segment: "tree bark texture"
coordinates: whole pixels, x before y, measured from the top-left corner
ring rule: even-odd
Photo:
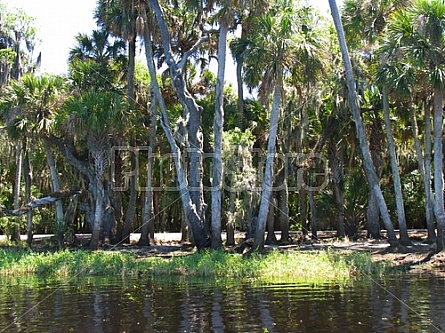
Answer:
[[[368,143],[366,138],[364,125],[362,119],[355,89],[355,82],[351,63],[341,20],[337,5],[335,0],[329,0],[331,11],[339,42],[345,69],[346,81],[348,89],[348,101],[355,123],[358,140],[362,154],[362,158],[366,176],[371,189],[375,194],[382,219],[388,234],[389,241],[392,246],[397,246],[398,242],[391,219],[390,218],[386,203],[381,190],[378,177],[375,169],[373,165]]]

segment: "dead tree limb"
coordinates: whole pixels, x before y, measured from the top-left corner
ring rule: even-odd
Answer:
[[[82,190],[76,189],[72,190],[67,190],[56,192],[54,192],[47,196],[42,198],[38,198],[33,200],[24,206],[20,207],[21,208],[10,210],[12,209],[3,209],[2,211],[5,215],[14,216],[21,216],[34,209],[41,206],[51,204],[59,200],[75,195],[80,194]]]

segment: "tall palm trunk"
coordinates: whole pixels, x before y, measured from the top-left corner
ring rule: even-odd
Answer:
[[[275,244],[277,243],[277,239],[275,233],[275,217],[276,199],[274,193],[271,194],[271,195],[267,220],[267,235],[265,243],[268,244]]]
[[[237,103],[238,121],[240,128],[243,132],[244,128],[244,97],[242,73],[242,69],[243,65],[242,60],[238,60],[236,66],[237,90]]]
[[[90,242],[89,249],[94,250],[98,250],[100,243],[100,237],[101,225],[103,217],[104,207],[103,209],[104,195],[103,177],[97,174],[97,177],[93,183],[94,190],[93,198],[94,196],[94,217],[92,223],[91,230],[92,228],[92,233]]]
[[[224,80],[226,57],[226,51],[228,27],[227,21],[223,18],[221,22],[218,44],[218,65],[216,89],[215,114],[214,123],[214,145],[213,168],[212,197],[211,212],[212,212],[211,229],[211,247],[215,249],[222,247],[221,228],[221,207],[223,170],[222,159],[222,143],[224,116],[224,108],[223,104],[224,100]]]
[[[138,176],[138,172],[132,172],[130,179],[130,194],[128,202],[126,211],[122,242],[126,243],[130,243],[130,235],[131,229],[136,211],[136,206],[138,194],[138,186],[137,182]],[[138,154],[137,150],[135,151],[131,151],[130,163],[131,165],[131,170],[136,170],[138,163],[136,154]]]
[[[288,243],[290,238],[289,231],[289,199],[288,184],[287,177],[284,177],[282,185],[282,188],[280,192],[280,224],[281,234],[280,243],[284,244]]]
[[[157,114],[157,107],[156,98],[152,95],[151,110],[151,121],[150,125],[149,146],[149,152],[147,170],[147,181],[146,188],[142,221],[142,227],[140,239],[138,245],[150,245],[150,239],[154,233],[154,222],[153,220],[154,216],[153,195],[152,184],[153,174],[154,152],[156,136]]]
[[[233,246],[235,243],[235,231],[236,219],[235,202],[237,194],[237,192],[232,188],[229,192],[228,213],[228,220],[226,224],[226,246]]]
[[[29,153],[27,148],[27,144],[25,142],[24,148],[23,169],[25,189],[24,194],[24,199],[27,204],[31,201],[32,172],[32,170],[29,157]],[[27,246],[31,246],[33,238],[33,218],[32,209],[26,214],[27,226]]]
[[[138,195],[137,172],[131,175],[130,182],[130,194],[126,211],[122,241],[126,243],[130,243],[130,236],[131,226],[133,222],[136,211],[136,203]],[[127,99],[130,106],[133,106],[135,102],[135,93],[134,84],[135,66],[136,44],[136,34],[130,38],[128,43],[129,61],[127,79]],[[131,170],[135,170],[137,157],[132,153],[130,158],[131,162]]]
[[[337,222],[337,237],[341,238],[345,237],[345,229],[344,224],[345,220],[344,203],[344,198],[341,185],[343,181],[343,155],[344,143],[342,140],[338,142],[331,141],[329,147],[328,154],[331,167],[334,196],[337,208],[336,210]]]
[[[47,139],[43,139],[43,142],[45,150],[48,165],[50,172],[53,190],[55,192],[60,191],[59,179],[53,155],[51,151],[49,143]],[[57,231],[57,236],[58,246],[60,249],[63,245],[64,239],[64,231],[65,225],[63,208],[62,201],[59,200],[55,202],[56,213]]]
[[[422,153],[422,149],[419,137],[418,130],[417,120],[414,107],[410,106],[411,121],[415,146],[419,169],[423,184],[425,195],[425,212],[428,235],[428,242],[433,244],[436,240],[436,237],[434,221],[434,213],[431,186],[431,127],[430,110],[429,105],[426,106],[425,113],[425,159]]]
[[[18,209],[20,206],[20,193],[21,183],[23,159],[22,145],[22,141],[18,139],[16,150],[16,171],[14,187],[13,193],[14,201],[14,210]],[[20,221],[20,216],[16,216],[11,236],[11,241],[20,241],[20,227],[19,229]]]
[[[435,88],[434,95],[433,121],[434,127],[433,131],[434,135],[434,181],[435,203],[435,212],[437,224],[437,236],[436,243],[437,247],[436,249],[438,253],[444,249],[444,237],[445,221],[444,200],[444,196],[443,192],[444,190],[443,167],[443,145],[442,141],[443,129],[443,91]]]
[[[269,201],[271,197],[273,184],[273,174],[274,166],[275,148],[276,142],[279,113],[281,101],[282,79],[283,74],[280,69],[278,69],[273,100],[269,128],[269,134],[267,150],[266,164],[264,174],[260,205],[254,243],[254,249],[261,251],[264,247],[264,238],[265,230],[269,208]]]
[[[355,82],[353,76],[352,65],[350,60],[345,37],[338,8],[335,0],[329,0],[331,11],[339,42],[345,69],[346,81],[348,89],[348,102],[355,122],[358,140],[362,154],[362,158],[366,176],[371,189],[375,194],[383,221],[388,234],[389,241],[392,246],[398,246],[398,241],[389,214],[383,194],[381,190],[378,177],[375,169],[373,165],[368,143],[366,139],[364,124],[362,120],[355,89]]]
[[[394,189],[397,209],[398,221],[400,233],[400,240],[401,244],[406,245],[410,245],[411,243],[408,236],[406,219],[405,214],[405,210],[403,200],[402,189],[399,170],[393,134],[390,120],[389,99],[387,88],[384,83],[382,92],[384,119],[385,123],[388,146],[389,151],[394,185]]]

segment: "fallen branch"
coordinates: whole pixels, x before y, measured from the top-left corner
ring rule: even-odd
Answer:
[[[41,206],[51,204],[55,202],[64,198],[79,194],[80,194],[82,190],[76,189],[74,190],[66,190],[52,193],[46,197],[40,198],[35,199],[30,202],[24,206],[20,208],[11,210],[12,209],[3,209],[2,211],[5,215],[14,216],[19,216],[23,215],[36,208]]]

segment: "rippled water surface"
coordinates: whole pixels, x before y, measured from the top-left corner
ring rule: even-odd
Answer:
[[[343,285],[331,284],[310,284],[306,283],[270,284],[255,282],[177,280],[173,281],[140,279],[96,278],[77,278],[66,281],[49,280],[33,278],[0,279],[0,332],[207,332],[404,332],[440,332],[445,330],[445,280],[436,278],[417,278],[404,276],[380,281],[373,281],[368,278]]]

